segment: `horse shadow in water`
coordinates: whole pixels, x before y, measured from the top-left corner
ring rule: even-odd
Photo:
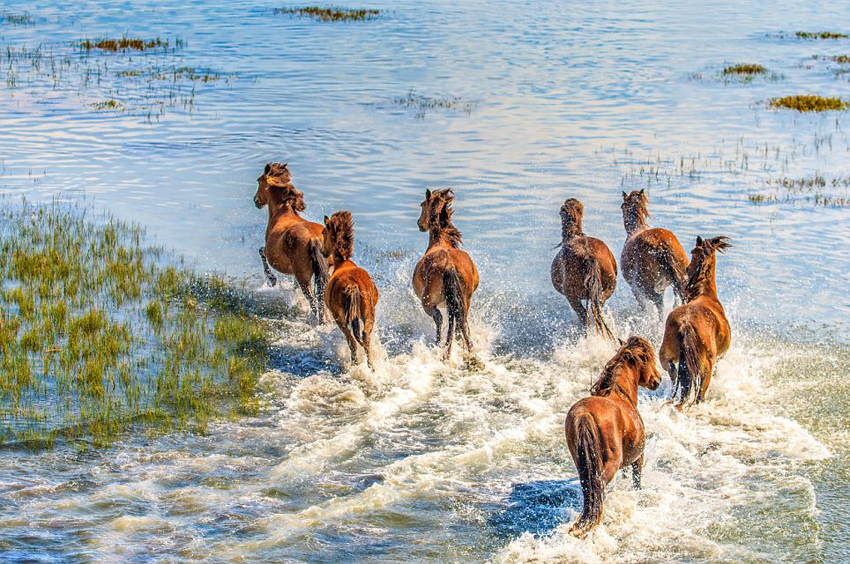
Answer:
[[[581,488],[578,478],[568,480],[545,480],[514,484],[503,509],[489,518],[488,523],[498,536],[514,538],[528,532],[538,537],[548,533],[560,525],[567,522],[581,510],[582,498]]]

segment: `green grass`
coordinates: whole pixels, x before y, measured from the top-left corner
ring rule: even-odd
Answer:
[[[159,49],[168,50],[169,46],[169,41],[158,37],[153,39],[147,39],[133,38],[124,36],[120,38],[104,38],[93,40],[86,39],[79,41],[78,45],[82,50],[87,51],[97,50],[111,52],[144,51]],[[177,39],[176,47],[182,46],[182,42]]]
[[[40,206],[0,204],[0,352],[0,443],[39,448],[51,446],[57,440],[82,440],[91,445],[107,445],[132,425],[152,430],[187,430],[203,432],[209,420],[222,415],[256,412],[255,386],[267,362],[268,325],[250,293],[217,276],[199,276],[185,269],[164,264],[169,257],[160,249],[146,246],[141,228],[107,217],[92,220],[88,209],[56,205]]]
[[[848,35],[844,33],[836,32],[823,31],[815,32],[797,31],[795,34],[796,37],[802,39],[841,39],[848,38]]]
[[[296,7],[274,8],[273,14],[287,14],[299,17],[308,17],[316,20],[325,22],[338,21],[363,21],[377,18],[381,10],[373,9],[356,9],[332,7],[328,7],[310,6],[311,7]]]
[[[827,111],[844,110],[848,108],[848,103],[839,98],[831,97],[825,97],[814,95],[797,95],[770,99],[768,104],[771,108],[778,109],[792,109],[801,112],[820,112]]]

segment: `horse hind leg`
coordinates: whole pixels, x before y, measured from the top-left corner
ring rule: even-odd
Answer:
[[[644,461],[644,455],[642,454],[639,458],[632,463],[632,475],[633,485],[636,490],[641,489],[641,485],[642,469]]]
[[[311,279],[312,273],[308,273],[306,277],[296,272],[296,280],[298,285],[310,304],[311,312],[311,316],[310,321],[311,323],[319,321],[319,307],[324,307],[324,304],[319,304],[311,288]]]
[[[434,320],[436,328],[436,336],[435,343],[439,346],[441,341],[442,327],[443,316],[438,307],[431,305],[433,306],[423,306],[427,314]]]
[[[267,282],[269,286],[273,287],[277,284],[277,280],[276,276],[272,273],[271,269],[266,257],[265,252],[265,245],[259,249],[259,254],[261,258]]]
[[[372,324],[368,322],[364,323],[364,327],[356,337],[358,343],[362,346],[365,351],[368,367],[374,371],[374,366],[371,348],[371,340]]]
[[[578,317],[580,323],[585,329],[588,327],[589,323],[588,311],[579,298],[575,297],[568,297],[568,301]]]

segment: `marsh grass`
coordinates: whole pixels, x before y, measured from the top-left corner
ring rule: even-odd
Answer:
[[[406,96],[393,99],[394,104],[414,111],[417,118],[424,118],[427,112],[437,110],[459,111],[465,113],[468,117],[478,104],[474,101],[468,101],[458,97],[433,98],[416,93],[412,88]]]
[[[18,13],[13,13],[4,11],[0,13],[0,22],[2,22],[16,26],[21,25],[30,25],[34,24],[34,20],[28,12]]]
[[[771,192],[762,192],[748,195],[748,200],[753,203],[781,202],[799,204],[814,204],[815,206],[844,207],[850,206],[850,198],[847,193],[850,188],[850,177],[844,176],[836,176],[828,179],[823,173],[818,172],[813,175],[801,178],[781,177],[767,181],[765,186]]]
[[[252,413],[257,410],[256,383],[266,364],[268,343],[266,313],[247,291],[217,276],[199,276],[181,267],[166,264],[168,257],[161,249],[147,246],[141,228],[107,217],[89,220],[90,210],[73,206],[0,205],[0,274],[0,444],[38,448],[49,446],[59,439],[80,439],[96,445],[106,445],[134,424],[152,431],[183,430],[202,432],[211,418],[227,414]]]
[[[771,98],[768,102],[768,106],[775,109],[791,109],[800,112],[817,112],[846,110],[848,107],[848,103],[839,98],[833,97],[824,97],[816,95],[796,95],[776,98]]]
[[[308,7],[293,7],[277,8],[273,9],[273,14],[287,14],[298,17],[307,17],[319,21],[326,22],[349,21],[363,21],[375,19],[380,15],[380,10],[376,9],[354,9],[338,7],[328,7],[310,6]]]
[[[840,55],[834,56],[832,57],[832,61],[840,64],[850,64],[850,55]]]
[[[833,39],[841,39],[848,38],[847,34],[839,32],[821,31],[816,32],[799,31],[795,32],[795,36],[800,39],[818,39],[822,40]]]
[[[125,105],[121,102],[114,99],[110,99],[102,101],[93,103],[89,105],[98,111],[124,111]]]
[[[768,73],[767,68],[759,64],[736,64],[725,67],[720,73],[724,75],[763,75]]]
[[[161,49],[167,51],[169,48],[169,39],[164,40],[158,37],[153,39],[143,39],[124,36],[120,38],[102,38],[93,40],[85,39],[78,42],[79,48],[85,52],[96,50],[111,52],[117,52],[138,51],[140,52]],[[183,46],[182,40],[176,39],[174,48],[178,48]]]

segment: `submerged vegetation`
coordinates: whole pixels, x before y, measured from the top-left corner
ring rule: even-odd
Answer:
[[[310,7],[296,7],[274,8],[273,14],[287,14],[299,17],[308,17],[316,20],[325,22],[336,21],[363,21],[377,18],[380,14],[380,10],[376,9],[355,9],[334,7],[330,7],[308,6]]]
[[[776,109],[791,109],[800,112],[818,112],[844,110],[848,108],[848,103],[839,98],[833,97],[824,97],[816,95],[796,95],[776,98],[771,98],[768,102],[769,107]]]
[[[151,429],[182,429],[203,431],[210,418],[228,413],[255,412],[254,387],[266,364],[267,338],[266,323],[259,317],[251,295],[216,276],[201,277],[180,266],[166,266],[163,250],[145,245],[141,228],[107,217],[95,222],[86,217],[86,209],[56,205],[40,207],[26,204],[1,206],[0,251],[0,441],[25,446],[49,446],[57,438],[84,440],[103,446],[132,424]]]
[[[839,32],[821,31],[817,32],[797,31],[794,35],[800,39],[841,39],[848,38],[847,34]]]
[[[768,72],[767,68],[759,64],[736,64],[728,66],[723,69],[721,74],[726,75],[754,75],[765,74]]]
[[[395,98],[392,103],[414,111],[417,118],[424,118],[427,112],[438,109],[454,111],[463,111],[467,116],[471,114],[477,103],[473,101],[468,101],[459,97],[433,98],[417,94],[412,88],[405,97]]]
[[[96,40],[81,40],[78,45],[82,49],[86,51],[99,50],[113,52],[140,51],[144,51],[161,48],[167,50],[169,46],[169,41],[158,38],[146,40],[124,36],[118,39],[104,38]],[[182,40],[177,39],[175,47],[182,47]]]
[[[35,22],[28,12],[18,13],[4,12],[0,12],[0,22],[4,22],[13,25],[31,25]]]
[[[850,186],[850,177],[837,176],[829,179],[823,174],[819,172],[813,175],[801,178],[782,177],[768,181],[767,185],[773,188],[772,193],[758,193],[749,195],[748,200],[752,203],[782,202],[803,203],[811,203],[817,206],[844,207],[850,206],[850,198],[846,192]],[[843,195],[836,194],[835,191],[843,191]]]

